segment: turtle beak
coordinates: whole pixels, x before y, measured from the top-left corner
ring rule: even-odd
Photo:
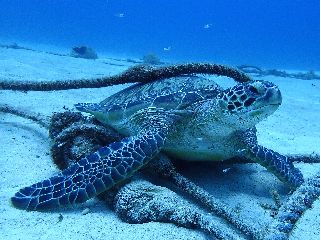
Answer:
[[[282,102],[282,96],[280,91],[278,87],[274,86],[276,87],[273,87],[267,90],[266,95],[265,93],[265,98],[266,102],[267,102],[271,105],[276,105],[280,106]]]

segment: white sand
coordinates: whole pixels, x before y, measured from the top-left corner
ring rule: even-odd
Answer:
[[[49,152],[50,144],[47,131],[32,122],[12,115],[0,113],[0,144],[1,148],[0,169],[0,219],[1,239],[188,239],[209,239],[208,236],[198,231],[179,228],[172,224],[152,223],[135,225],[125,223],[118,219],[116,215],[101,202],[94,200],[70,209],[63,209],[52,212],[30,212],[18,210],[9,205],[9,198],[21,188],[54,175],[57,171],[50,158]],[[299,154],[320,153],[320,81],[306,81],[273,77],[266,77],[265,80],[272,81],[279,85],[283,95],[283,104],[276,113],[258,126],[258,134],[259,142],[263,145],[284,154]],[[193,166],[183,173],[227,204],[237,208],[240,215],[264,229],[271,220],[268,211],[260,207],[260,203],[272,203],[269,191],[276,188],[283,197],[288,193],[288,189],[271,174],[256,164],[230,166],[230,170],[223,174],[222,168],[210,169],[205,165]],[[10,80],[35,80],[78,79],[119,73],[131,64],[107,59],[100,59],[96,61],[57,56],[23,50],[6,49],[0,48],[0,78]],[[63,111],[64,106],[73,109],[73,104],[80,102],[98,102],[124,87],[123,85],[99,89],[86,89],[51,92],[30,92],[26,93],[9,91],[0,91],[0,102],[48,115],[55,111]],[[290,239],[316,239],[320,232],[320,202],[318,199],[312,209],[308,210],[298,223],[292,234]],[[303,164],[296,164],[308,178],[320,170],[320,164]],[[86,215],[80,214],[87,206],[91,211]],[[104,63],[123,64],[125,66],[115,66]],[[63,220],[58,222],[59,214],[63,214]],[[225,81],[223,77],[218,81]]]

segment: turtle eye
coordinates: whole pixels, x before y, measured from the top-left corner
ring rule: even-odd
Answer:
[[[255,94],[259,94],[259,92],[257,88],[253,86],[251,86],[249,87],[249,91],[250,91]]]

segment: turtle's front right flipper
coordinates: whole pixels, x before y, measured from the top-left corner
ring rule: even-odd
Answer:
[[[142,111],[141,116],[136,116],[131,122],[140,121],[137,123],[141,124],[142,118],[145,118],[144,128],[135,136],[125,138],[120,142],[113,143],[107,147],[102,147],[97,151],[83,158],[77,163],[71,166],[60,174],[51,178],[24,188],[19,191],[11,199],[12,204],[18,208],[28,210],[42,210],[56,208],[60,206],[71,205],[84,202],[102,192],[107,190],[119,182],[129,177],[138,170],[159,153],[165,142],[168,128],[174,121],[170,114],[160,114],[156,111],[150,113],[149,109]]]
[[[256,129],[250,129],[243,134],[246,147],[242,152],[244,156],[258,163],[277,176],[279,180],[280,180],[288,184],[291,188],[295,188],[301,185],[304,181],[303,176],[299,169],[295,168],[292,162],[285,156],[257,144],[256,137],[255,133]]]

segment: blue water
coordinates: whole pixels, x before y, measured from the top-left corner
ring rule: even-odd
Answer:
[[[320,70],[320,0],[269,0],[265,1],[247,0],[120,0],[0,0],[0,38],[13,40],[19,43],[24,41],[42,44],[49,44],[69,48],[76,45],[83,44],[90,46],[101,53],[125,56],[140,57],[148,53],[156,53],[161,59],[185,61],[209,61],[227,64],[252,64],[264,67],[289,68],[311,70]]]

